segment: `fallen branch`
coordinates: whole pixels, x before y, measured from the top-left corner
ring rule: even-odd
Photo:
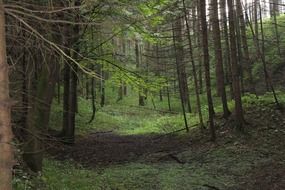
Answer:
[[[172,135],[172,134],[180,132],[186,130],[186,128],[184,128],[174,131],[164,134],[163,134],[159,136],[154,139],[155,140],[159,139],[165,136]],[[199,126],[199,124],[195,124],[195,125],[190,126],[190,128],[194,127]]]
[[[180,164],[184,164],[187,162],[182,161],[176,156],[172,154],[169,154],[169,157],[176,161],[176,162]]]
[[[210,189],[216,190],[220,190],[220,189],[214,186],[209,185],[205,184],[201,186],[208,187]]]
[[[106,131],[92,132],[89,134],[93,135],[101,134],[112,133],[113,131],[113,130],[111,131]]]
[[[178,163],[180,164],[184,164],[187,162],[182,161],[176,156],[172,153],[171,153],[164,155],[157,160],[160,161],[164,159],[164,158],[168,158],[168,157],[172,159]]]

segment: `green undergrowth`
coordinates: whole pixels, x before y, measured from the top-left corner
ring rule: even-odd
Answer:
[[[209,185],[218,189],[238,189],[243,187],[243,183],[248,182],[251,171],[257,167],[264,164],[273,162],[272,158],[277,155],[282,156],[285,152],[275,150],[267,147],[276,142],[274,140],[275,132],[262,133],[263,135],[256,133],[252,129],[251,137],[247,136],[241,138],[237,136],[232,136],[231,138],[219,139],[216,144],[209,142],[204,143],[201,147],[191,149],[181,152],[175,156],[185,163],[181,165],[172,159],[156,162],[150,162],[143,159],[134,162],[90,169],[87,169],[71,161],[56,161],[51,158],[46,159],[44,163],[44,169],[41,181],[46,184],[45,189],[42,185],[42,189],[51,190],[111,190],[115,189],[120,190],[149,190],[153,189],[168,190],[174,190],[178,189],[185,190],[207,190]]]
[[[279,15],[281,16],[277,16],[277,32],[279,37],[278,38],[280,46],[281,51],[281,55],[279,55],[278,50],[277,40],[276,37],[275,22],[274,20],[269,18],[263,20],[263,31],[265,40],[264,47],[268,69],[273,73],[274,73],[278,72],[280,68],[284,67],[284,58],[282,54],[282,49],[284,49],[285,36],[285,32],[284,27],[285,18],[284,14]],[[263,81],[265,77],[261,77],[260,73],[263,73],[263,67],[261,62],[258,57],[253,66],[253,71],[254,77],[257,82],[259,81]],[[251,28],[248,28],[247,35],[249,36],[248,40],[250,52],[252,55],[256,55],[256,46],[253,40],[252,33],[250,29]],[[261,35],[261,30],[259,27],[259,31]]]
[[[183,118],[181,114],[173,113],[162,112],[153,110],[153,109],[147,107],[143,108],[137,106],[125,105],[116,104],[118,105],[107,105],[102,108],[99,108],[96,114],[94,122],[88,123],[89,119],[90,120],[92,112],[90,102],[80,97],[79,104],[79,113],[76,119],[76,130],[77,134],[86,134],[92,132],[112,131],[115,133],[123,135],[146,134],[148,133],[153,134],[167,133],[173,131],[178,130],[184,127]],[[60,129],[62,110],[61,105],[55,104],[54,103],[53,108],[51,126],[56,129]],[[189,121],[187,122],[194,124],[198,123],[198,119],[195,114],[188,114]]]
[[[170,112],[166,109],[157,108],[157,111],[147,106],[143,107],[119,103],[114,105],[107,105],[102,108],[98,108],[94,122],[88,123],[91,117],[92,112],[91,108],[90,101],[83,98],[79,98],[79,112],[76,118],[76,133],[83,135],[92,132],[111,132],[121,135],[153,134],[165,134],[185,128],[183,116],[181,112]],[[242,98],[244,107],[249,107],[254,105],[273,104],[274,102],[272,93],[266,93],[266,94],[257,98],[252,94],[247,94]],[[62,105],[55,103],[53,105],[53,110],[51,114],[51,126],[56,129],[60,130],[62,121],[61,122],[62,114]],[[195,127],[199,124],[199,119],[198,114],[194,112],[195,113],[187,113],[187,121],[190,128]],[[208,107],[205,100],[202,101],[202,111],[204,122],[207,122],[208,112]],[[218,97],[215,97],[215,110],[218,115],[222,112],[222,106]],[[285,97],[284,93],[280,91],[277,91],[277,96],[281,104],[284,103]],[[230,110],[234,110],[234,101],[229,101],[228,104]],[[160,104],[166,104],[165,101]]]
[[[276,130],[269,131],[265,133],[258,133],[258,130],[249,128],[249,136],[236,136],[228,133],[227,138],[218,137],[217,143],[205,142],[198,147],[183,151],[175,155],[186,164],[180,164],[171,158],[164,161],[148,161],[143,158],[134,162],[123,164],[112,165],[89,169],[85,168],[71,160],[63,161],[57,161],[51,158],[44,159],[44,171],[40,177],[30,178],[28,174],[20,174],[21,178],[14,177],[14,189],[19,190],[31,189],[56,190],[110,190],[114,189],[123,190],[148,190],[152,189],[171,190],[177,189],[194,190],[205,190],[210,189],[206,186],[213,186],[220,189],[236,189],[241,186],[241,182],[246,181],[247,174],[257,166],[270,162],[272,155],[282,155],[284,152],[272,149],[272,145],[276,137]],[[80,99],[79,115],[77,118],[77,132],[85,134],[91,131],[112,131],[121,135],[144,134],[154,133],[161,134],[176,130],[183,127],[183,119],[181,114],[174,114],[162,113],[152,110],[129,106],[117,105],[104,107],[97,112],[95,121],[91,124],[85,124],[91,113],[87,100]],[[261,111],[266,108],[266,112],[271,113],[273,104],[273,98],[271,92],[257,98],[253,95],[247,95],[243,97],[243,104],[245,109],[255,107]],[[61,112],[60,105],[53,106],[53,122],[57,122],[58,116]],[[188,114],[189,122],[193,123],[198,122],[198,118],[193,114]],[[281,104],[284,104],[285,94],[278,91],[277,93]],[[233,108],[234,104],[230,101],[229,105]],[[216,110],[221,110],[221,108],[216,106]]]
[[[234,188],[245,176],[249,171],[257,165],[268,161],[268,159],[256,151],[256,152],[238,147],[238,144],[225,147],[223,146],[204,153],[203,152],[195,153],[188,151],[182,153],[177,156],[187,164],[179,164],[171,160],[165,162],[153,163],[137,162],[111,166],[104,168],[90,169],[86,169],[70,161],[61,162],[50,159],[46,159],[43,175],[40,179],[47,185],[42,189],[53,190],[110,190],[114,189],[123,190],[148,190],[153,189],[170,190],[179,189],[184,190],[195,189],[199,190],[208,189],[207,185],[216,187],[220,189],[227,189]]]

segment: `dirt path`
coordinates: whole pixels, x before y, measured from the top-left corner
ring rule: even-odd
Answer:
[[[255,108],[247,110],[248,131],[246,135],[236,135],[233,129],[234,124],[233,120],[229,120],[226,124],[224,121],[218,121],[221,127],[218,130],[218,140],[216,143],[208,142],[208,134],[201,134],[198,129],[187,135],[174,135],[176,134],[162,136],[154,135],[139,135],[123,136],[115,134],[111,131],[107,132],[92,133],[87,136],[79,138],[74,146],[68,146],[60,145],[51,153],[59,160],[71,159],[80,164],[89,168],[108,167],[112,165],[122,165],[135,162],[151,164],[158,164],[166,162],[169,164],[180,164],[187,171],[189,167],[193,170],[203,171],[200,177],[205,179],[206,184],[209,176],[213,178],[211,183],[221,182],[214,187],[220,189],[280,190],[285,189],[285,122],[284,113],[272,108]],[[226,187],[227,180],[231,180]],[[218,174],[221,179],[216,179]]]
[[[56,158],[63,159],[69,159],[71,158],[77,162],[89,167],[96,167],[100,165],[120,164],[137,161],[137,160],[142,159],[155,162],[156,161],[162,160],[169,156],[169,159],[175,159],[175,155],[185,150],[190,148],[191,144],[191,140],[188,138],[179,138],[175,135],[169,135],[163,136],[159,135],[139,135],[123,136],[115,134],[111,132],[103,132],[99,133],[97,132],[84,137],[79,138],[74,146],[61,146],[56,152]],[[175,160],[178,162],[180,160]]]

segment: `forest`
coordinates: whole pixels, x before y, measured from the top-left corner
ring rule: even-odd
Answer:
[[[281,0],[0,0],[0,190],[225,190],[285,190],[285,1]]]

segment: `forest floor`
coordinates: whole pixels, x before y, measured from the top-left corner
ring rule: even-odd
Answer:
[[[52,151],[53,159],[62,161],[68,160],[79,165],[83,168],[96,172],[94,182],[85,187],[81,185],[80,189],[157,189],[183,189],[187,190],[194,189],[222,189],[227,190],[231,189],[235,190],[239,189],[258,190],[280,190],[285,189],[285,114],[271,105],[255,106],[246,109],[246,120],[248,123],[246,126],[246,134],[239,134],[234,129],[234,121],[231,119],[227,121],[217,119],[216,123],[218,127],[217,143],[209,142],[209,134],[201,132],[199,128],[194,128],[187,134],[184,132],[177,133],[153,134],[138,134],[126,135],[118,133],[118,127],[112,130],[106,131],[100,131],[96,130],[90,134],[79,137],[74,146],[67,146],[61,145]],[[128,117],[131,121],[133,116],[139,112],[130,112],[123,116]]]

